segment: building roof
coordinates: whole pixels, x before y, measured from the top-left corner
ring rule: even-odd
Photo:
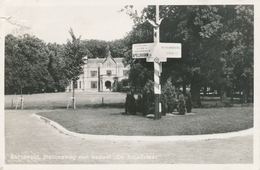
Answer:
[[[125,58],[114,58],[112,57],[110,51],[109,54],[106,58],[104,58],[88,59],[87,61],[87,65],[90,66],[97,66],[101,64],[101,65],[105,64],[107,60],[112,60],[115,64],[122,65],[123,65],[123,59]]]
[[[93,65],[101,63],[103,63],[104,59],[105,58],[100,58],[96,59],[88,59],[87,64]]]
[[[104,65],[106,61],[111,60],[112,60],[112,63],[113,61],[116,65],[116,62],[112,56],[111,57],[111,52],[109,51],[108,55],[105,59],[103,63]]]

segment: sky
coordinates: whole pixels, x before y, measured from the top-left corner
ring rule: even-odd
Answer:
[[[52,3],[49,1],[35,1],[19,1],[20,3],[9,2],[6,6],[4,14],[5,18],[11,17],[10,19],[11,23],[6,20],[5,25],[5,34],[12,34],[16,36],[27,33],[34,35],[48,43],[48,42],[61,44],[66,42],[70,37],[68,30],[72,28],[76,36],[81,36],[81,39],[95,39],[109,41],[122,38],[132,30],[133,22],[125,12],[118,12],[125,7],[123,4],[114,5],[115,3],[110,4],[106,3],[100,4],[73,3],[56,3]],[[135,5],[135,8],[140,12],[145,5]],[[28,27],[28,29],[21,30],[17,24]]]
[[[122,38],[132,30],[133,22],[125,12],[118,12],[127,4],[133,4],[139,15],[141,10],[142,9],[147,6],[147,1],[143,0],[126,0],[128,1],[120,0],[0,0],[0,7],[1,21],[4,21],[3,17],[7,18],[11,17],[10,21],[16,25],[10,23],[5,20],[5,35],[10,33],[16,36],[26,33],[32,34],[48,43],[49,42],[53,43],[55,42],[61,44],[66,42],[70,37],[68,30],[72,28],[76,36],[81,36],[81,39],[95,39],[109,41]],[[158,2],[167,4],[178,3],[185,4],[186,0],[179,1],[171,0],[165,0],[159,1],[149,0],[149,4],[158,4]],[[210,0],[202,1],[193,0],[192,3],[205,4],[211,2]],[[21,30],[16,24],[28,26],[28,29]],[[217,0],[220,4],[227,1],[228,0]],[[236,0],[234,2],[245,2],[249,0]],[[234,4],[232,0],[230,3]]]

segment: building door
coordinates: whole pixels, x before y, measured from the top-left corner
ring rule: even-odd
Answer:
[[[106,89],[112,90],[111,89],[111,82],[110,81],[106,81],[105,84]]]

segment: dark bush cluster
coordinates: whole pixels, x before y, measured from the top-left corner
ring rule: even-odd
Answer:
[[[168,80],[166,84],[163,87],[161,96],[162,114],[162,115],[166,115],[166,113],[171,113],[175,111],[177,111],[180,115],[184,115],[186,113],[190,113],[192,109],[192,100],[190,92],[183,93],[181,90],[176,90],[174,86],[172,85],[171,80]],[[152,81],[148,81],[143,89],[135,95],[133,91],[127,93],[127,95],[125,105],[125,113],[128,114],[135,114],[138,112],[142,113],[143,117],[149,114],[154,114],[154,90],[153,83]]]
[[[143,89],[138,92],[135,93],[137,93],[136,96],[133,90],[132,91],[127,93],[125,105],[125,113],[128,114],[136,114],[137,112],[142,113],[143,116],[154,113],[154,98],[153,87],[153,83],[152,81],[148,81]]]
[[[175,96],[176,97],[171,98],[167,100],[167,98],[163,93],[162,96],[162,101],[161,99],[162,105],[162,115],[166,115],[166,113],[171,113],[176,111],[179,112],[180,115],[184,115],[186,113],[190,113],[192,109],[192,101],[191,97],[190,92],[182,93],[184,92],[178,91]]]
[[[129,92],[128,92],[126,97],[125,108],[125,113],[128,114],[136,114],[136,102],[135,100],[133,91]]]
[[[164,86],[163,86],[161,98],[162,106],[162,115],[166,115],[166,113],[171,113],[175,111],[179,112],[180,115],[184,115],[186,112],[190,113],[192,109],[192,100],[190,92],[187,92],[185,93],[180,90],[176,90],[174,86],[172,85],[171,80],[172,79],[168,79]]]

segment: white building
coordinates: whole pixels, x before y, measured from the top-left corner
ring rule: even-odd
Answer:
[[[112,57],[110,51],[108,55],[106,58],[94,59],[87,59],[85,60],[84,69],[84,74],[80,75],[74,90],[80,91],[78,90],[87,91],[112,91],[114,86],[113,85],[115,81],[115,79],[119,82],[118,86],[119,86],[121,91],[122,90],[128,87],[128,85],[127,81],[123,81],[128,79],[128,73],[130,69],[129,65],[125,67],[123,63],[123,58],[114,58]],[[66,88],[66,91],[71,91],[72,89],[72,84]]]

